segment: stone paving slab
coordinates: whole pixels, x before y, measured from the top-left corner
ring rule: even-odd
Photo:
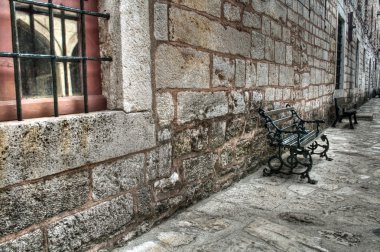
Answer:
[[[374,121],[360,121],[353,131],[347,128],[348,121],[344,121],[335,128],[330,128],[326,132],[331,144],[329,154],[333,161],[328,161],[315,157],[311,178],[319,180],[315,186],[299,180],[298,176],[282,176],[262,177],[262,169],[223,191],[216,194],[177,214],[145,234],[114,250],[121,252],[134,251],[195,251],[199,252],[230,251],[341,251],[349,252],[368,251],[380,252],[380,113],[380,99],[372,99],[363,106],[363,111],[374,111]]]

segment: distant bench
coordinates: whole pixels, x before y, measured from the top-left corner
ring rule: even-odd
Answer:
[[[335,127],[337,122],[342,122],[343,117],[344,118],[348,118],[350,123],[350,128],[354,130],[353,121],[354,118],[354,124],[358,124],[356,114],[357,114],[356,105],[351,98],[347,98],[341,97],[343,98],[334,98],[336,118],[331,127]]]
[[[265,126],[268,132],[267,135],[271,146],[278,148],[277,154],[269,158],[268,163],[269,168],[264,168],[264,176],[269,176],[274,173],[291,174],[297,174],[301,176],[301,179],[307,178],[309,184],[314,184],[318,181],[310,179],[309,173],[312,167],[312,159],[311,155],[317,154],[329,161],[333,160],[326,155],[329,148],[329,142],[326,135],[324,135],[320,128],[320,124],[325,122],[322,120],[305,120],[301,119],[293,107],[287,105],[286,107],[274,110],[266,111],[260,107],[259,113],[265,122]],[[327,144],[321,145],[315,140],[320,139]],[[323,149],[321,152],[314,152],[319,146]],[[305,124],[309,124],[314,127],[305,128]],[[289,150],[289,154],[286,154],[287,150]],[[301,171],[299,168],[301,165]]]

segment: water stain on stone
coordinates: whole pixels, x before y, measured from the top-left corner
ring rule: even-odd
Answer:
[[[354,234],[346,232],[340,231],[322,230],[324,231],[319,231],[319,234],[328,239],[337,243],[347,246],[354,246],[361,242],[361,236],[359,235]]]
[[[298,224],[309,225],[316,225],[321,226],[325,225],[325,222],[319,218],[310,214],[306,213],[288,212],[283,212],[285,213],[280,213],[278,216],[282,219],[292,223]]]

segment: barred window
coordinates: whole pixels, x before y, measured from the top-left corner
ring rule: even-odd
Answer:
[[[53,0],[38,1],[26,0],[0,0],[0,33],[7,35],[0,37],[0,121],[45,116],[100,110],[106,108],[106,100],[101,96],[100,75],[100,61],[112,59],[105,57],[99,57],[98,24],[98,18],[109,18],[108,14],[97,13],[97,0]]]

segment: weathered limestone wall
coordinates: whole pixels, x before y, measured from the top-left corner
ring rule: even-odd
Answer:
[[[325,1],[267,0],[148,0],[100,0],[99,11],[111,12],[111,19],[100,23],[101,54],[113,56],[113,62],[102,65],[103,93],[107,98],[110,111],[20,122],[0,123],[0,251],[18,251],[28,248],[33,251],[71,251],[96,250],[130,239],[180,208],[226,187],[257,167],[270,154],[257,112],[258,107],[275,108],[289,103],[295,106],[305,118],[314,117],[329,119],[334,91],[337,6],[334,0]]]
[[[375,0],[369,0],[366,9],[364,1],[359,0],[357,1],[347,1],[345,5],[343,1],[338,1],[338,5],[340,9],[339,15],[345,20],[345,35],[344,39],[345,43],[344,54],[344,85],[340,89],[336,90],[334,95],[337,97],[353,97],[357,103],[361,104],[369,98],[371,97],[373,89],[378,86],[379,67],[377,65],[377,51],[380,41],[378,26],[378,22],[375,14],[379,8],[379,2]],[[349,40],[350,27],[349,24],[349,13],[353,13],[353,25],[356,27],[352,29],[352,41]],[[359,42],[358,59],[356,56],[356,51]],[[371,14],[372,6],[374,11],[373,15]]]

